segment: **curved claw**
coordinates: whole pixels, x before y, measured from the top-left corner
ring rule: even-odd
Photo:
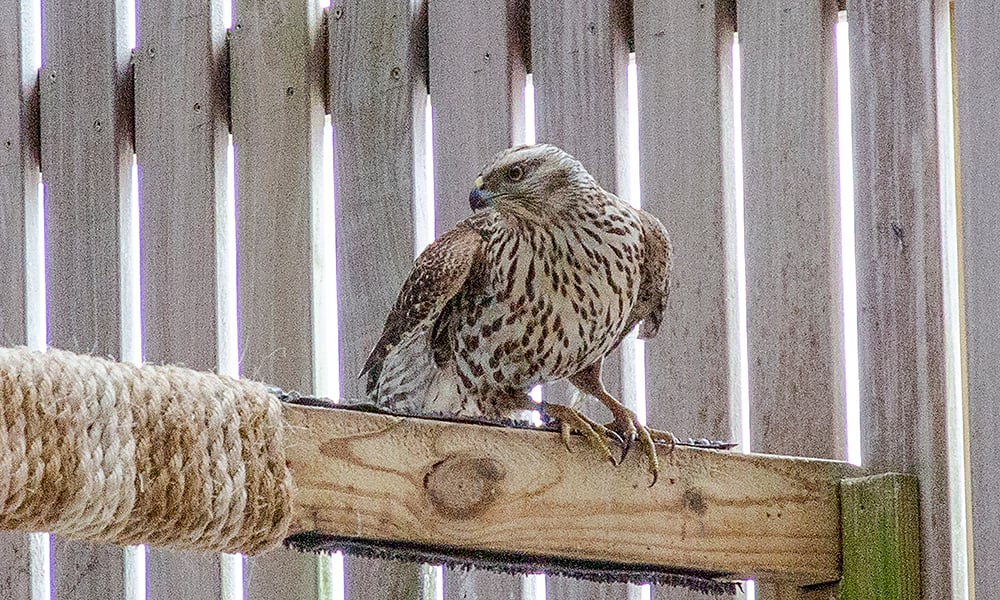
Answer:
[[[619,461],[619,465],[625,459],[633,443],[637,438],[637,429],[631,418],[615,418],[617,419],[606,425],[607,429],[612,432],[622,449],[621,457]]]
[[[654,440],[670,444],[670,450],[673,451],[674,437],[668,432],[653,430],[647,427],[640,422],[633,412],[622,406],[613,411],[616,420],[606,425],[608,429],[617,433],[628,442],[623,444],[623,449],[620,462],[624,460],[633,443],[637,443],[647,459],[648,470],[652,477],[651,487],[658,481],[659,465]]]
[[[640,443],[647,457],[650,472],[652,476],[652,481],[648,487],[652,487],[658,481],[659,467],[659,463],[656,455],[656,451],[649,428],[642,426],[640,427],[638,436],[641,440]]]
[[[572,447],[571,449],[570,442],[571,428],[569,424],[564,421],[560,421],[560,435],[563,442],[568,452],[572,452]]]

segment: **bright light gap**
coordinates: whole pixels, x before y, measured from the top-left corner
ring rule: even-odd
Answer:
[[[317,396],[332,398],[337,401],[341,398],[339,364],[339,332],[336,267],[336,234],[334,166],[334,135],[331,117],[325,114],[322,138],[321,171],[321,188],[315,196],[316,200],[312,213],[313,275],[313,304],[314,392]],[[321,554],[317,558],[318,597],[322,600],[344,600],[345,593],[344,555],[339,551],[332,554]]]
[[[740,449],[745,455],[751,452],[748,340],[746,266],[745,239],[745,217],[742,127],[742,59],[738,33],[734,33],[732,53],[732,73],[734,167],[735,171],[734,182],[737,277],[737,322],[739,346],[740,438]],[[756,582],[752,579],[744,581],[744,600],[756,600]]]
[[[417,177],[415,182],[418,186],[423,182],[423,189],[415,190],[416,204],[414,208],[414,256],[418,255],[435,239],[434,172],[433,147],[433,113],[431,99],[428,94],[424,100],[423,139],[423,147],[414,149],[415,153],[423,158],[422,164],[418,164],[417,168],[423,168],[422,177]]]
[[[119,224],[120,298],[120,354],[123,361],[139,364],[143,362],[140,285],[139,192],[140,172],[136,156],[133,152],[130,172],[129,193],[120,206]],[[123,548],[123,572],[124,596],[126,600],[145,600],[147,595],[146,546],[134,545]],[[134,24],[134,11],[129,22]],[[131,33],[134,42],[134,26]],[[126,3],[133,8],[135,3]]]
[[[628,169],[628,199],[633,206],[641,207],[641,199],[639,138],[638,97],[638,76],[635,52],[629,54],[626,72],[627,106],[627,149],[626,157]],[[642,424],[647,422],[645,353],[645,345],[644,340],[639,339],[635,329],[622,345],[624,396],[631,396],[631,406]],[[650,600],[651,588],[648,584],[642,585],[628,584],[627,589],[628,600]]]
[[[414,224],[414,257],[418,256],[435,238],[435,210],[433,140],[433,110],[431,98],[429,94],[424,97],[423,148],[413,148],[416,155],[423,158],[422,164],[417,164],[416,168],[423,168],[422,173],[415,173],[415,185],[423,184],[423,189],[415,189]],[[443,600],[444,588],[444,574],[442,565],[420,564],[420,576],[422,588],[421,595],[423,600]]]
[[[732,75],[734,166],[735,170],[734,183],[736,244],[737,302],[737,322],[739,346],[740,433],[740,448],[745,453],[749,453],[751,447],[747,323],[747,312],[744,203],[741,94],[741,55],[738,34],[734,32],[732,50]]]
[[[126,28],[126,40],[130,49],[135,49],[137,46],[137,0],[132,0],[124,3],[124,9],[125,13],[124,18]]]
[[[628,176],[629,202],[636,207],[641,207],[638,101],[638,79],[637,66],[634,53],[630,52],[626,72],[627,104],[627,149],[626,157],[628,168]],[[622,346],[623,355],[629,353],[628,357],[623,357],[623,367],[630,364],[630,373],[623,373],[623,381],[627,379],[630,392],[632,408],[641,422],[645,424],[647,415],[646,396],[645,353],[645,342],[638,338],[637,332],[633,332]]]
[[[536,144],[536,126],[535,93],[532,73],[527,73],[525,78],[524,97],[524,144]],[[522,600],[546,600],[546,576],[542,573],[523,575],[521,580],[522,588]],[[536,386],[530,392],[532,399],[537,403],[541,403],[543,399],[543,386]],[[531,421],[534,426],[542,426],[541,413],[536,410],[531,412]]]
[[[531,145],[536,143],[536,126],[535,103],[535,96],[533,80],[533,74],[527,73],[525,79],[525,102],[524,106],[525,122],[525,131],[524,129],[525,144]]]
[[[316,202],[312,208],[312,260],[314,373],[313,391],[316,395],[336,399],[340,398],[338,319],[336,268],[336,242],[333,158],[334,146],[331,116],[325,115],[322,137],[320,187],[314,196]]]
[[[845,12],[841,12],[836,28],[836,51],[839,175],[841,218],[841,231],[845,376],[845,386],[847,457],[850,462],[859,465],[861,460],[860,441],[860,404],[858,350],[857,309],[853,160],[848,33],[848,24]]]
[[[43,350],[47,345],[46,283],[45,278],[45,184],[40,177],[35,196],[25,208],[25,248],[26,260],[25,283],[26,290],[25,323],[26,345],[33,350]],[[51,537],[49,533],[31,533],[28,537],[30,596],[32,600],[52,600]],[[31,12],[21,23],[28,30],[21,32],[29,48],[31,65],[36,71],[42,67],[43,61],[42,34],[42,2],[38,0],[21,6]]]
[[[143,361],[140,298],[139,184],[140,171],[135,153],[132,155],[128,195],[120,206],[119,224],[120,264],[120,328],[121,360],[138,364]]]
[[[217,324],[218,372],[235,377],[239,376],[237,314],[236,203],[235,182],[235,147],[229,134],[226,155],[225,201],[215,208],[216,222]],[[222,554],[220,558],[221,600],[244,600],[244,587],[243,556],[239,554]]]
[[[946,420],[949,506],[951,531],[952,598],[967,599],[975,592],[970,577],[972,569],[969,530],[968,448],[966,442],[965,387],[962,358],[961,303],[959,243],[960,205],[957,186],[955,134],[955,94],[953,74],[954,62],[952,40],[948,33],[952,30],[951,13],[946,4],[933,11],[935,31],[945,32],[934,49],[937,84],[937,128],[941,233],[944,252],[942,256],[946,402]]]

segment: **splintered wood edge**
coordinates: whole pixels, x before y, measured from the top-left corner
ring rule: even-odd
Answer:
[[[334,541],[364,540],[375,545],[430,548],[443,556],[510,555],[629,568],[701,573],[737,579],[764,578],[807,586],[840,579],[841,547],[839,479],[860,472],[846,463],[687,448],[659,449],[660,480],[651,488],[645,458],[634,448],[621,466],[611,466],[575,435],[568,451],[555,432],[496,427],[288,404],[283,409],[288,424],[286,455],[294,479],[292,535],[322,536]]]

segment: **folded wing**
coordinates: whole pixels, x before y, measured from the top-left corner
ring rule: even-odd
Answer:
[[[410,274],[404,284],[395,303],[386,320],[380,338],[371,352],[359,376],[368,376],[367,391],[369,395],[377,388],[385,362],[401,342],[415,334],[424,334],[429,332],[447,304],[464,286],[473,268],[483,257],[483,239],[480,233],[463,222],[430,244],[418,257]]]

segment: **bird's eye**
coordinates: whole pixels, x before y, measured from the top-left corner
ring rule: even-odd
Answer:
[[[508,177],[512,182],[516,182],[521,180],[524,174],[523,168],[517,165],[513,165],[507,172]]]

